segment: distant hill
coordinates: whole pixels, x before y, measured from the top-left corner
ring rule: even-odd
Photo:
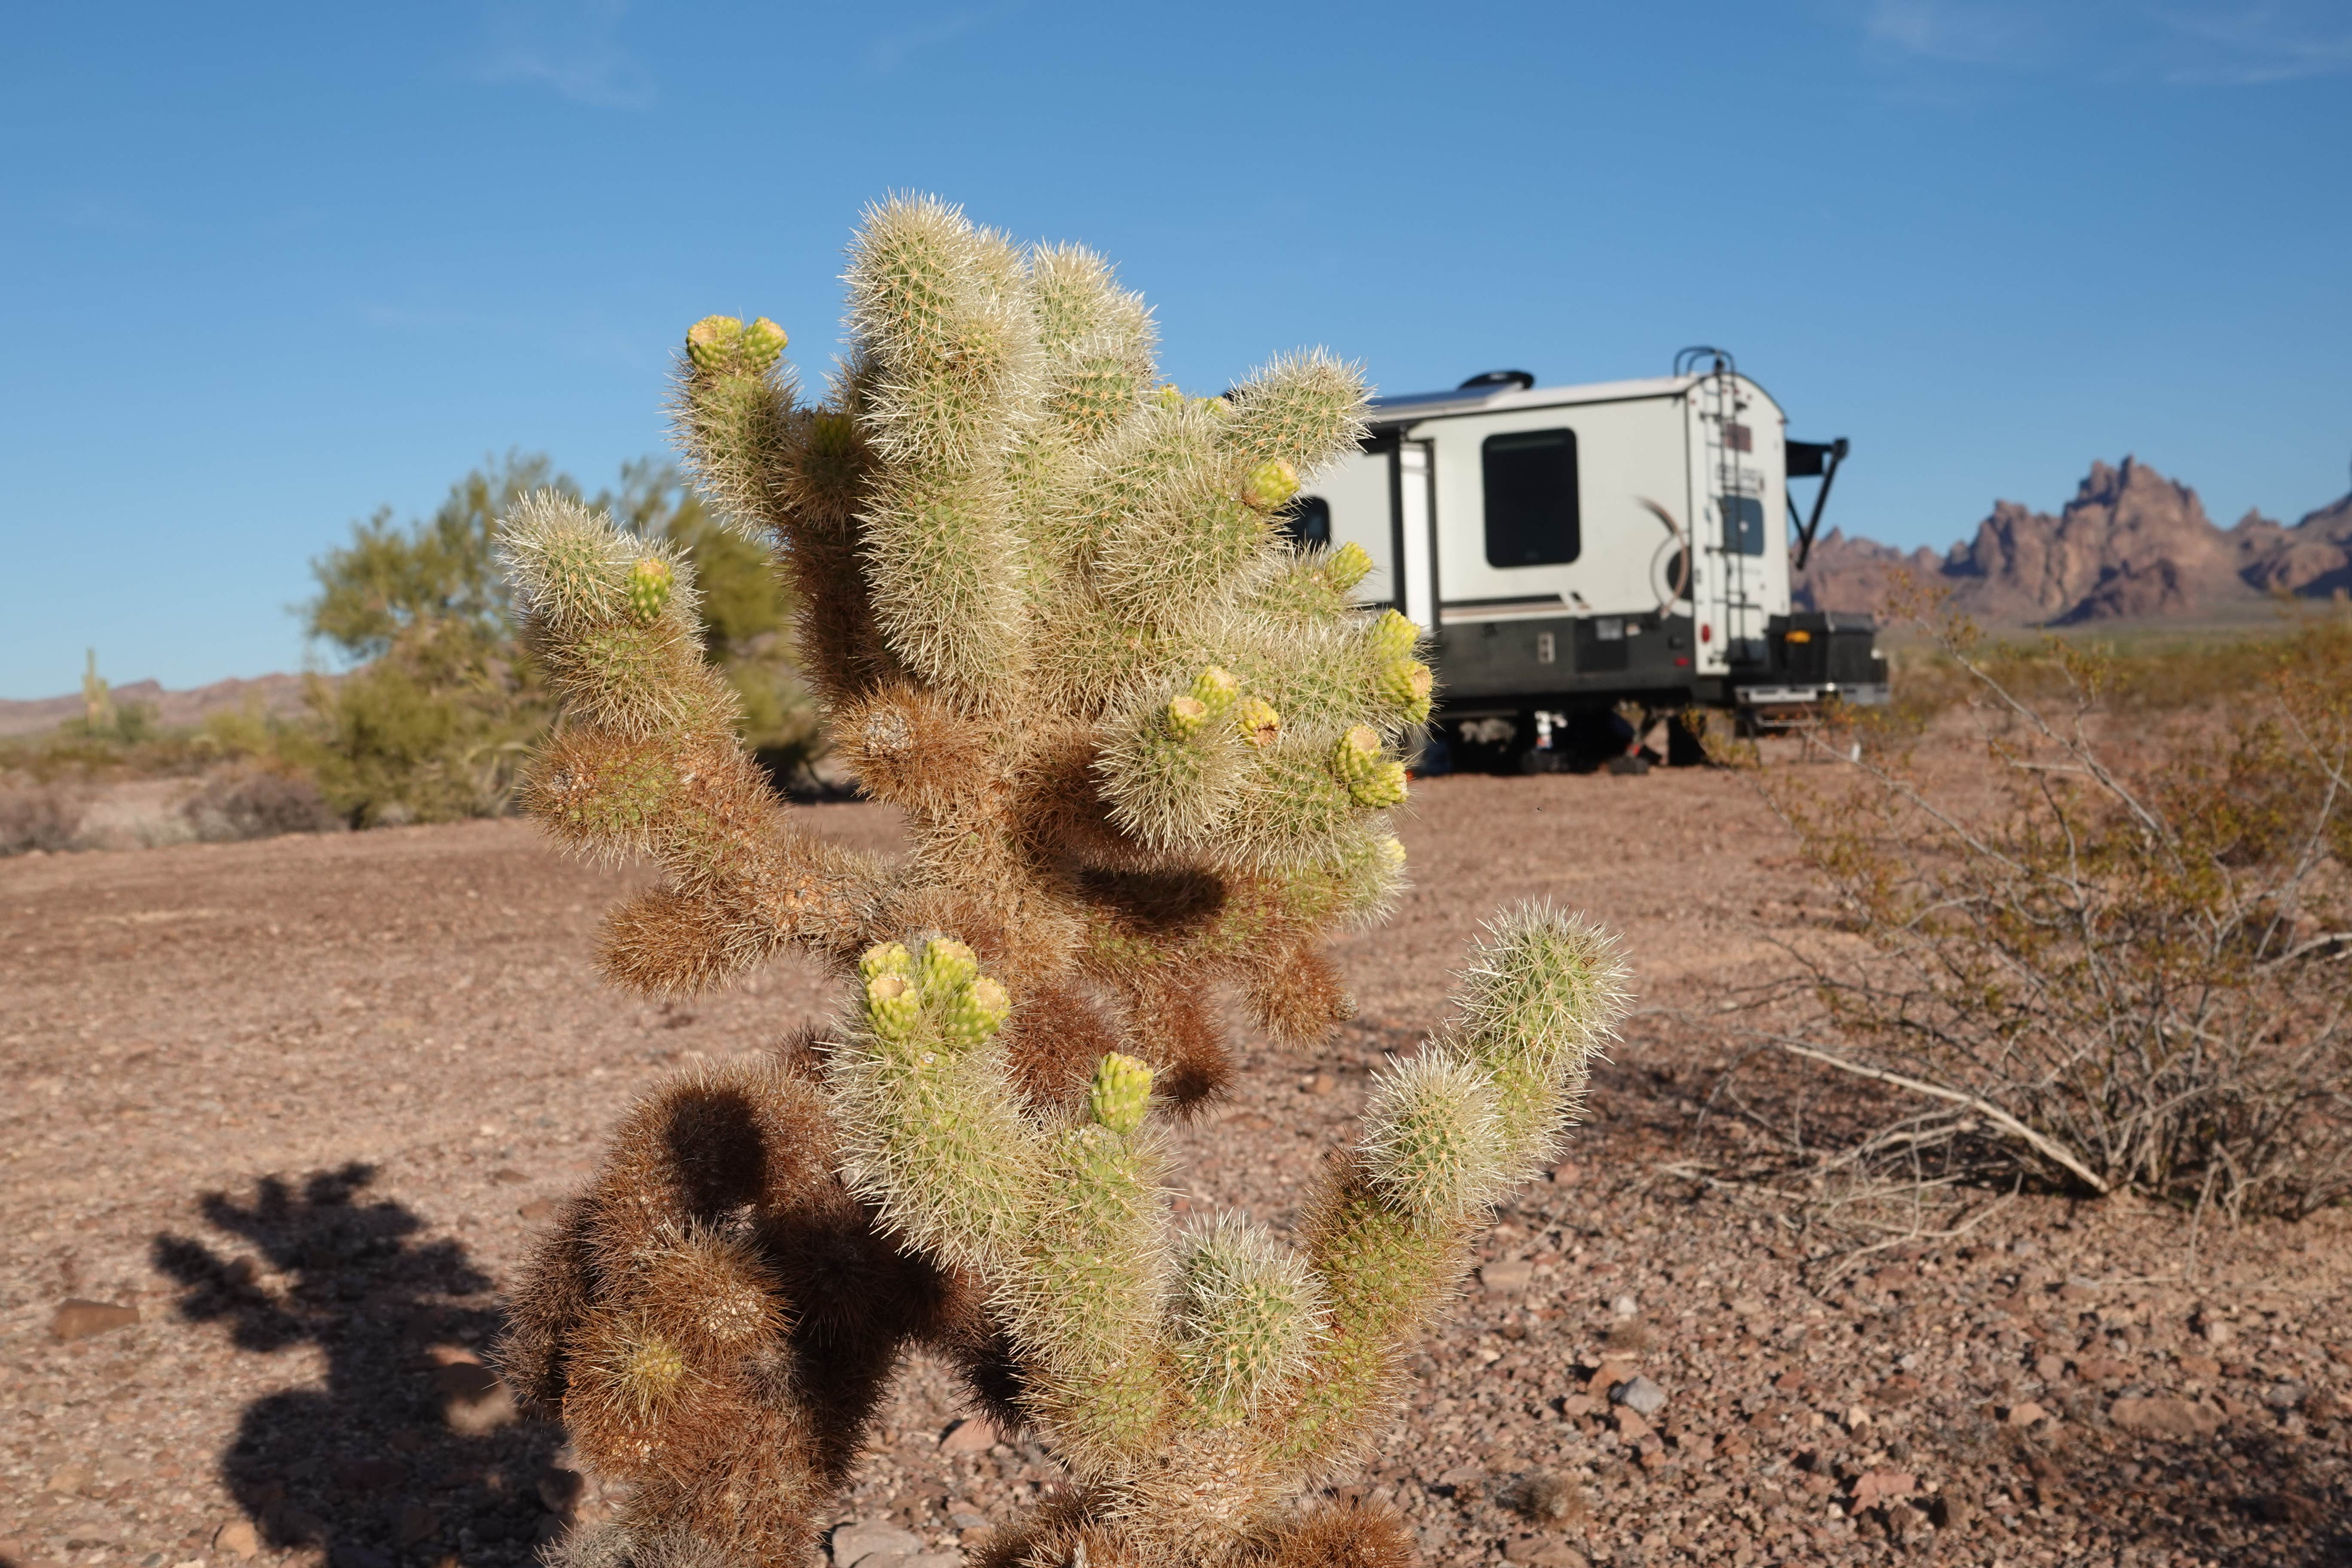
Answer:
[[[213,711],[239,710],[250,702],[257,703],[265,713],[285,716],[302,710],[304,677],[276,672],[250,679],[230,679],[187,690],[169,691],[152,679],[111,686],[110,692],[117,705],[135,703],[154,709],[157,724],[166,729],[195,726]],[[0,700],[0,736],[38,733],[83,716],[84,698],[79,693],[33,700]]]
[[[2352,494],[2305,516],[2291,527],[2252,512],[2226,531],[2210,521],[2195,491],[2126,456],[2119,468],[2095,461],[2073,499],[2055,516],[2000,500],[1969,540],[1939,555],[1925,547],[1907,552],[1833,530],[1816,542],[1806,571],[1795,579],[1794,598],[1802,608],[1875,611],[1897,569],[1951,590],[1955,607],[1989,625],[2065,625],[2101,620],[2221,616],[2255,609],[2276,591],[2321,598],[2352,587]]]

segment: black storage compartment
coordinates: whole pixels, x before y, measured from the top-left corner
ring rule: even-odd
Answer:
[[[1875,623],[1870,615],[1831,611],[1801,613],[1770,618],[1768,636],[1774,678],[1793,684],[1833,685],[1842,688],[1879,684],[1885,680],[1884,665],[1874,648]]]

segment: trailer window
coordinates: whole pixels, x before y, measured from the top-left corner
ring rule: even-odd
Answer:
[[[1764,503],[1757,497],[1727,496],[1721,498],[1725,531],[1723,547],[1726,552],[1754,556],[1765,554]]]
[[[1491,567],[1505,568],[1566,563],[1575,561],[1581,552],[1576,437],[1573,430],[1561,428],[1502,434],[1487,437],[1482,446],[1486,554]]]
[[[1331,515],[1329,502],[1320,496],[1299,495],[1278,516],[1277,526],[1291,544],[1299,549],[1328,547],[1331,542]]]

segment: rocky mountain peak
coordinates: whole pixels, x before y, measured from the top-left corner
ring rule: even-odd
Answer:
[[[2057,625],[2095,620],[2209,614],[2252,605],[2271,592],[2325,595],[2352,580],[2352,495],[2287,527],[2252,512],[2226,532],[2212,522],[2195,489],[2126,455],[2118,466],[2095,460],[2072,498],[2055,515],[2000,500],[1969,541],[1956,543],[1939,559],[1926,550],[1906,552],[1834,531],[1819,541],[1796,592],[1803,607],[1870,610],[1879,607],[1893,573],[1900,569],[1950,588],[1959,609],[1988,624]]]

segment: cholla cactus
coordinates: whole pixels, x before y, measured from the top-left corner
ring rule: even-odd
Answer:
[[[677,422],[700,485],[740,529],[769,538],[799,589],[801,658],[867,793],[904,808],[912,852],[890,865],[797,835],[731,738],[729,694],[695,655],[691,568],[559,496],[533,498],[507,524],[517,599],[568,719],[529,777],[527,803],[561,842],[591,855],[651,855],[668,878],[609,919],[600,956],[614,981],[655,994],[724,982],[789,945],[829,962],[855,993],[840,1025],[755,1067],[698,1070],[661,1089],[623,1127],[603,1173],[542,1247],[503,1354],[520,1393],[562,1410],[586,1460],[633,1482],[620,1524],[569,1549],[578,1563],[800,1564],[855,1457],[877,1390],[908,1342],[955,1357],[999,1421],[1034,1432],[1080,1482],[1059,1504],[999,1531],[992,1563],[1382,1563],[1409,1556],[1392,1515],[1297,1501],[1355,1460],[1390,1407],[1399,1362],[1455,1285],[1484,1209],[1550,1147],[1621,1005],[1612,947],[1587,927],[1538,910],[1501,921],[1470,970],[1457,1023],[1376,1085],[1361,1142],[1330,1164],[1295,1253],[1239,1219],[1179,1236],[1168,1209],[1165,1122],[1220,1091],[1231,1070],[1214,1000],[1229,985],[1276,1040],[1314,1042],[1349,1010],[1323,938],[1386,908],[1404,860],[1383,815],[1408,789],[1398,747],[1428,714],[1431,685],[1411,622],[1351,607],[1365,553],[1293,549],[1274,522],[1300,483],[1360,437],[1359,377],[1320,353],[1284,359],[1218,399],[1155,387],[1149,314],[1083,249],[1019,250],[932,200],[898,200],[869,211],[848,272],[855,352],[821,405],[799,401],[772,321],[699,321],[680,359]]]

